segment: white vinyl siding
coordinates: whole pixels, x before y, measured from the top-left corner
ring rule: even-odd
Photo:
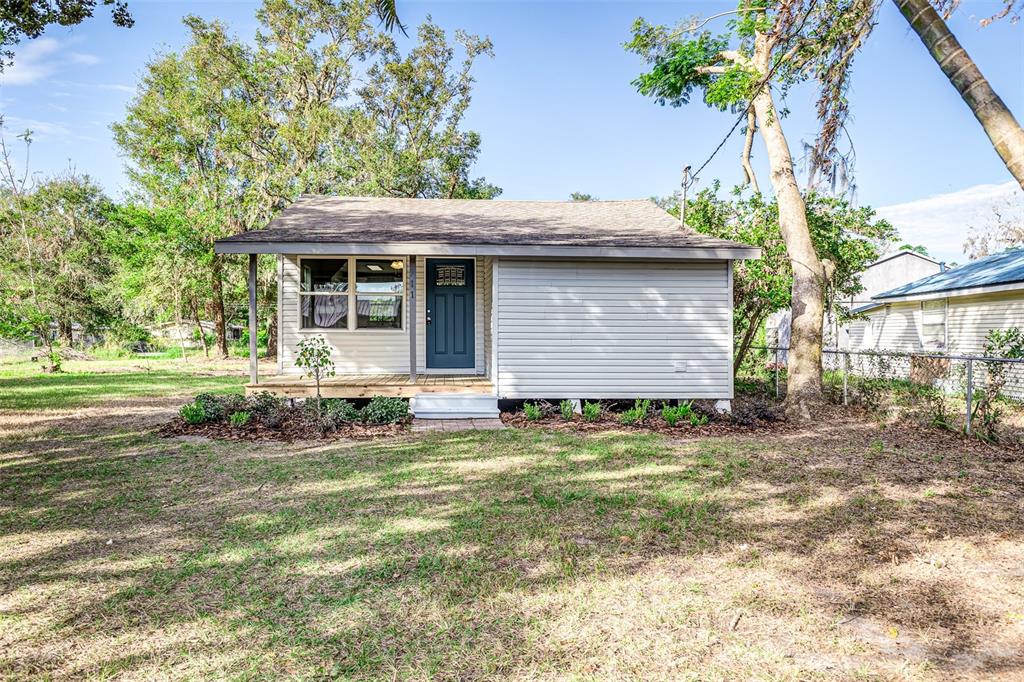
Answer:
[[[864,319],[852,322],[849,327],[849,349],[857,351],[885,351],[918,352],[922,350],[920,330],[921,312],[919,302],[893,304],[879,308],[867,314]]]
[[[994,329],[1005,329],[1013,327],[1024,329],[1024,292],[1013,292],[1005,294],[953,298],[949,300],[947,316],[947,331],[951,353],[982,355],[987,334]]]
[[[497,276],[498,391],[501,396],[511,398],[732,398],[732,363],[731,306],[727,262],[603,261],[532,261],[501,258]]]
[[[322,334],[332,347],[336,371],[341,374],[364,374],[405,373],[409,371],[409,354],[408,331],[391,329],[319,330],[300,330],[299,276],[298,260],[303,256],[285,255],[281,261],[281,285],[279,297],[280,335],[279,370],[282,374],[301,374],[302,370],[294,365],[299,340]],[[484,295],[484,258],[476,257],[475,280],[475,319],[476,367],[468,370],[429,370],[425,368],[425,274],[426,266],[425,257],[419,255],[417,259],[417,294],[416,298],[417,332],[417,362],[419,372],[484,374],[486,364],[484,332],[485,326],[483,307]]]
[[[949,299],[947,314],[947,332],[951,353],[960,354],[983,355],[987,335],[991,330],[1017,327],[1024,330],[1024,292],[1017,291],[1004,293]],[[1024,399],[1024,367],[1015,364],[1007,373],[1006,395],[1019,400]],[[984,380],[984,364],[975,363],[975,372],[979,382]]]

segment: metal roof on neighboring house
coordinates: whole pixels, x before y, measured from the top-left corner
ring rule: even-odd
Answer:
[[[725,253],[736,252],[734,257],[757,257],[758,250],[747,245],[705,235],[681,226],[678,220],[649,200],[603,201],[578,202],[346,197],[304,195],[274,218],[266,229],[247,232],[216,241],[218,252],[271,252],[261,246],[280,244],[439,244],[459,246],[534,247],[565,247],[671,249],[707,249]]]
[[[910,297],[969,289],[998,286],[1024,282],[1024,248],[1016,248],[985,257],[962,266],[931,275],[876,295],[873,299],[880,300]]]

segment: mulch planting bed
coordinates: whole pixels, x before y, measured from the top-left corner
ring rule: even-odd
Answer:
[[[732,414],[717,414],[712,403],[694,402],[698,413],[708,417],[708,422],[698,427],[682,421],[671,427],[661,416],[659,407],[652,405],[647,418],[637,424],[624,424],[620,422],[618,412],[604,410],[596,420],[590,421],[584,419],[582,415],[574,414],[570,420],[564,420],[555,405],[546,405],[542,418],[530,421],[523,411],[502,413],[501,420],[508,426],[519,428],[543,428],[578,432],[629,431],[644,431],[679,437],[721,436],[755,431],[781,433],[801,429],[800,425],[787,421],[779,408],[761,399],[741,397],[734,400]]]
[[[271,441],[288,442],[314,440],[347,439],[363,440],[393,436],[408,432],[409,427],[407,422],[386,425],[350,423],[338,429],[323,433],[313,425],[301,420],[287,420],[275,429],[255,421],[239,428],[226,422],[209,422],[198,424],[189,424],[179,417],[175,417],[172,421],[162,426],[157,433],[164,437],[196,436],[219,440],[250,441]]]

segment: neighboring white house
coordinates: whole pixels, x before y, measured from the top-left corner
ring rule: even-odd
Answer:
[[[904,250],[884,256],[868,265],[860,275],[859,280],[863,290],[851,299],[841,303],[847,310],[859,308],[867,304],[877,295],[921,278],[938,273],[944,269],[943,264],[929,257],[913,251]],[[791,311],[787,309],[773,314],[767,321],[767,338],[769,345],[776,345],[781,348],[788,348],[791,319]],[[827,313],[825,323],[825,346],[833,348],[847,348],[849,326],[840,324],[835,316]]]
[[[310,395],[311,386],[295,363],[300,341],[322,334],[331,345],[338,375],[328,383],[326,395],[361,397],[378,394],[418,396],[417,416],[433,412],[446,394],[478,394],[477,410],[466,408],[463,412],[495,414],[498,398],[594,398],[731,399],[733,395],[732,354],[732,260],[760,257],[757,248],[702,235],[686,228],[650,201],[552,202],[367,198],[303,196],[263,229],[218,240],[216,252],[250,254],[250,287],[254,283],[256,254],[276,254],[279,268],[279,376],[257,386],[284,395]]]
[[[849,308],[856,308],[868,303],[876,296],[893,289],[940,272],[946,268],[944,264],[920,253],[903,250],[884,256],[867,266],[860,276],[859,280],[863,290],[852,298],[849,303]]]
[[[178,344],[184,341],[186,348],[196,348],[201,347],[201,343],[196,337],[196,327],[195,322],[183,321],[180,325],[172,321],[152,325],[148,330],[153,338],[162,340],[169,343]],[[227,341],[237,341],[242,339],[244,327],[236,324],[228,324],[226,331]],[[200,326],[206,336],[216,335],[216,326],[214,322],[201,319]]]
[[[991,330],[1018,327],[1024,329],[1024,250],[1014,249],[980,259],[959,267],[941,272],[875,295],[872,300],[854,309],[865,317],[851,323],[847,348],[851,350],[888,350],[908,352],[937,351],[949,354],[982,354],[986,337]]]

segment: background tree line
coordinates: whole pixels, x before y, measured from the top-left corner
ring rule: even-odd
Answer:
[[[6,171],[2,196],[4,257],[0,282],[8,295],[2,314],[5,335],[46,335],[53,320],[62,330],[73,321],[88,329],[115,329],[117,321],[199,323],[200,317],[215,322],[214,354],[228,355],[228,320],[245,304],[241,260],[213,253],[213,242],[220,237],[264,227],[275,214],[303,193],[407,197],[494,198],[502,190],[470,172],[482,144],[478,133],[464,129],[463,118],[472,98],[474,61],[493,52],[490,40],[458,31],[451,37],[429,19],[418,28],[414,45],[403,53],[386,26],[379,27],[381,2],[332,3],[326,0],[266,0],[257,13],[259,27],[252,43],[236,38],[224,24],[185,17],[190,36],[183,50],[156,55],[147,65],[123,121],[113,125],[114,139],[126,158],[132,190],[122,203],[114,203],[89,177],[73,172],[37,183],[28,171],[17,174],[11,148],[5,145]],[[265,258],[260,271],[259,303],[268,310],[276,304],[275,267]],[[275,353],[276,315],[267,314],[268,352]],[[65,279],[54,279],[49,269],[59,265]],[[27,157],[31,135],[22,135]]]

